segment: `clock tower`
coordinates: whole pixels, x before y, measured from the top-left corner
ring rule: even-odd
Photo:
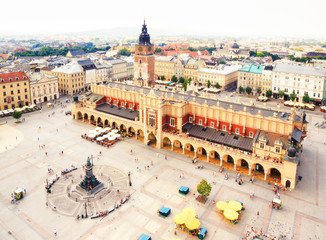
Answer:
[[[144,19],[144,25],[143,23],[142,31],[139,37],[139,41],[135,48],[134,65],[134,82],[139,86],[148,86],[152,87],[155,85],[154,74],[155,57],[154,56],[154,46],[150,41],[150,36],[147,32],[147,27]]]

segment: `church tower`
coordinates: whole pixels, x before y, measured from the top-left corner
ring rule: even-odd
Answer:
[[[147,32],[147,27],[144,19],[144,25],[143,23],[142,31],[139,37],[139,41],[135,48],[134,65],[134,81],[136,85],[141,86],[148,86],[152,87],[155,85],[154,74],[155,57],[154,56],[154,46],[150,41],[150,36]]]

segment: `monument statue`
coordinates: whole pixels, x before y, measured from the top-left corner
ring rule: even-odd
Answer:
[[[93,166],[94,166],[91,162],[89,156],[87,159],[87,163],[85,166],[85,176],[83,180],[79,185],[79,187],[87,192],[87,193],[92,194],[102,188],[103,188],[103,183],[102,183],[94,176],[93,171]]]

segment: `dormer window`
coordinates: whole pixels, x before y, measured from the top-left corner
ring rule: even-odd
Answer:
[[[236,132],[234,133],[239,134],[239,128],[236,128]]]
[[[4,82],[4,79],[1,78],[1,80],[0,78],[1,82]]]
[[[265,144],[264,143],[260,143],[260,148],[263,149],[264,149]]]
[[[26,76],[23,76],[23,79],[26,79]]]
[[[223,129],[222,127],[223,131],[226,131],[226,125],[223,125]]]
[[[276,147],[275,149],[276,153],[280,153],[281,152],[280,147]]]
[[[15,77],[15,80],[19,80],[19,78],[17,77]]]
[[[12,79],[13,78],[9,77],[9,81],[12,81]]]

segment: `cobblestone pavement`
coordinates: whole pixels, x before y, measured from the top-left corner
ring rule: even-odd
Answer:
[[[63,113],[69,109],[57,107],[53,109],[43,108],[41,112],[36,112],[24,116],[27,121],[16,124],[12,118],[6,119],[8,124],[0,125],[0,239],[54,239],[53,230],[58,230],[57,239],[136,239],[143,233],[151,235],[153,239],[175,239],[173,217],[185,207],[192,207],[196,210],[202,226],[208,229],[207,239],[241,239],[250,226],[277,235],[285,235],[287,239],[303,240],[310,239],[324,239],[326,228],[326,188],[322,187],[326,179],[325,170],[326,142],[326,130],[315,128],[314,124],[323,118],[308,113],[309,133],[304,143],[303,159],[299,168],[299,175],[303,177],[294,191],[282,192],[283,210],[273,210],[268,206],[273,197],[272,186],[258,180],[250,185],[248,177],[244,177],[245,183],[240,186],[234,182],[235,173],[230,172],[230,180],[224,180],[224,174],[213,175],[214,171],[218,172],[218,167],[203,162],[204,169],[196,169],[189,158],[176,153],[151,147],[133,139],[129,139],[119,142],[108,149],[80,138],[80,135],[93,128],[93,126],[72,120],[70,116]],[[52,167],[54,174],[73,165],[79,167],[85,163],[87,156],[95,155],[94,162],[95,166],[106,166],[110,169],[116,169],[116,184],[121,180],[124,187],[127,182],[126,176],[130,170],[132,185],[130,189],[131,197],[129,201],[105,217],[90,219],[76,220],[73,215],[84,210],[80,206],[72,207],[68,204],[65,208],[66,214],[60,214],[60,201],[54,203],[57,196],[53,193],[47,195],[44,187],[47,178],[51,177],[47,170]],[[244,203],[245,211],[242,212],[239,224],[233,225],[215,210],[212,201],[229,200],[237,199]],[[197,202],[193,193],[202,177],[212,184],[212,191],[205,205]],[[16,187],[26,188],[27,195],[15,205],[10,203],[10,196]],[[156,210],[163,206],[170,207],[172,214],[166,218],[159,217]],[[178,194],[178,190],[181,185],[190,187],[191,193],[185,196]],[[197,239],[178,229],[177,237],[181,239]],[[111,205],[114,200],[103,199],[103,206]],[[46,205],[47,200],[58,207],[57,211]],[[248,197],[251,191],[255,192],[256,197],[252,200]],[[58,182],[58,189],[67,187]],[[143,169],[145,165],[150,165],[148,170]],[[101,150],[102,156],[96,158]],[[138,166],[142,171],[135,171]],[[132,148],[133,154],[129,154]],[[111,171],[110,176],[115,174]],[[63,150],[63,155],[59,154]]]

